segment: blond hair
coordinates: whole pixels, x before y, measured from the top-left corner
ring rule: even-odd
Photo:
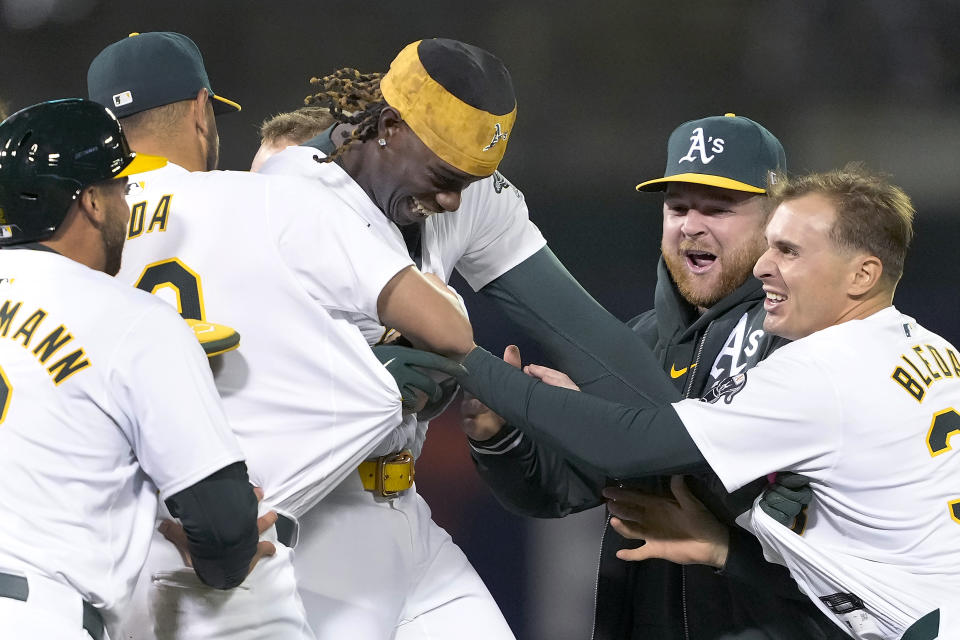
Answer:
[[[893,287],[902,276],[906,254],[913,237],[913,222],[915,211],[910,198],[901,188],[890,183],[885,175],[870,172],[858,163],[850,163],[842,169],[779,180],[772,188],[771,195],[778,203],[797,199],[807,195],[818,194],[830,200],[836,208],[836,217],[830,235],[837,246],[846,249],[866,252],[878,258],[884,267],[882,277]]]
[[[272,146],[277,146],[282,139],[290,140],[295,144],[300,144],[313,138],[337,122],[326,107],[308,107],[289,112],[277,114],[264,120],[259,131],[262,143]]]

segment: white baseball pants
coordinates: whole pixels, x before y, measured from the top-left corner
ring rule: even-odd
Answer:
[[[294,559],[298,588],[311,626],[318,640],[418,640],[455,638],[459,640],[514,640],[514,636],[488,590],[467,559],[445,531],[433,522],[429,507],[414,487],[393,499],[381,498],[363,489],[358,474],[352,474],[300,520],[300,536]]]
[[[240,586],[230,590],[217,590],[202,584],[191,568],[184,566],[178,550],[158,533],[154,535],[147,561],[136,587],[133,600],[120,625],[122,635],[110,635],[117,640],[313,640],[302,604],[297,594],[291,549],[275,541],[275,530],[271,528],[260,539],[274,541],[277,551],[275,555],[261,559],[254,570]]]

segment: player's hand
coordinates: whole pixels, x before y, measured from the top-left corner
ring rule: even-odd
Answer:
[[[472,439],[479,442],[490,439],[498,434],[506,422],[497,414],[469,393],[465,392],[461,407],[461,427],[465,434]],[[519,350],[516,345],[510,345],[505,348],[503,360],[517,368],[521,368],[521,359]]]
[[[461,414],[461,428],[468,437],[476,441],[483,441],[492,438],[498,434],[506,422],[497,414],[465,390],[460,408]]]
[[[423,396],[425,401],[423,407],[416,412],[418,421],[426,422],[432,420],[444,412],[449,406],[460,387],[456,379],[451,377],[436,383],[441,392],[439,399],[435,401],[430,400]]]
[[[568,375],[560,371],[540,365],[527,365],[522,370],[529,376],[537,378],[546,383],[552,386],[561,387],[577,391],[581,391],[579,387]]]
[[[688,489],[681,475],[670,478],[673,499],[630,489],[610,487],[603,490],[609,512],[615,516],[610,521],[612,527],[624,538],[645,540],[645,544],[635,549],[617,551],[617,558],[628,561],[640,561],[652,558],[659,558],[680,564],[703,564],[719,568],[725,565],[729,548],[729,531]]]
[[[813,492],[809,485],[810,479],[802,475],[790,472],[779,472],[774,482],[767,486],[759,503],[762,510],[781,524],[796,531],[795,525],[797,517],[803,512],[812,500]]]
[[[407,347],[390,345],[376,345],[371,349],[394,379],[401,394],[402,405],[405,412],[415,412],[421,409],[429,402],[438,402],[442,399],[444,390],[432,376],[442,379],[466,374],[466,369],[460,364],[437,354]]]
[[[157,529],[164,537],[176,547],[186,567],[193,567],[186,534],[180,523],[169,519],[164,519]],[[256,551],[249,565],[248,575],[262,558],[273,555],[277,552],[273,542],[260,540],[258,544]],[[270,511],[257,519],[258,534],[262,535],[277,522],[277,515],[274,511]],[[264,494],[260,487],[252,487],[259,503],[263,498]]]

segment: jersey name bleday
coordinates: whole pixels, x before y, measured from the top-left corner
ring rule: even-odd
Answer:
[[[713,399],[715,404],[689,400],[673,405],[704,456],[730,492],[757,477],[776,471],[794,471],[810,478],[814,494],[802,535],[796,535],[755,507],[742,522],[760,538],[768,558],[786,565],[800,586],[821,609],[857,638],[898,638],[916,619],[940,606],[954,607],[960,595],[960,479],[960,456],[951,448],[951,438],[960,428],[960,350],[890,306],[864,319],[841,323],[784,346],[754,368],[735,377]]]

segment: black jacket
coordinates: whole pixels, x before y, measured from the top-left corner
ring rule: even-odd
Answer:
[[[537,254],[483,290],[502,304],[509,315],[541,343],[550,357],[588,393],[627,403],[632,372],[625,358],[637,337],[654,352],[673,385],[671,398],[665,390],[656,400],[661,402],[704,395],[716,383],[759,362],[784,341],[763,333],[763,291],[753,278],[701,315],[680,297],[661,260],[654,309],[628,323],[634,332],[628,336],[581,297],[585,294],[551,256]],[[845,638],[800,592],[784,567],[765,562],[758,541],[734,523],[736,516],[747,510],[766,482],[763,478],[729,495],[713,473],[688,476],[688,485],[715,515],[730,526],[731,546],[727,565],[723,573],[704,566],[682,566],[657,560],[629,564],[614,557],[617,549],[636,546],[636,541],[624,540],[607,526],[601,545],[594,632],[595,640],[634,638],[671,640],[737,638],[741,640]],[[539,517],[559,517],[601,504],[600,489],[611,481],[658,491],[666,490],[665,479],[611,479],[564,459],[542,443],[535,443],[506,427],[496,439],[471,445],[478,471],[504,506],[517,513]],[[589,351],[591,358],[577,357]]]

